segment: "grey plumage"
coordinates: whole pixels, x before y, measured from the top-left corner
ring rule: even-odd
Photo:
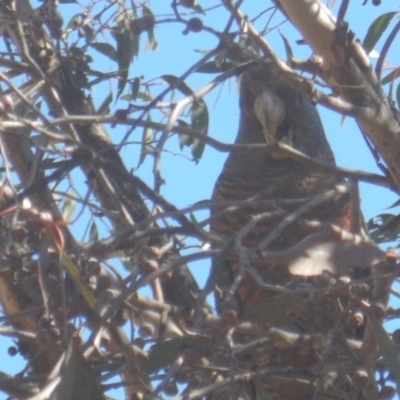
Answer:
[[[334,157],[326,138],[318,113],[314,105],[297,90],[284,81],[272,67],[266,67],[264,64],[246,71],[241,79],[240,90],[240,106],[241,112],[239,129],[235,143],[247,144],[266,143],[266,137],[289,144],[310,157],[330,165],[335,165]],[[258,194],[266,198],[283,198],[304,197],[329,186],[337,179],[331,174],[318,171],[287,157],[278,158],[272,154],[267,154],[260,152],[250,152],[246,154],[232,151],[226,162],[214,190],[213,199],[218,200],[228,199],[233,200],[242,200]],[[263,109],[268,115],[263,118]],[[274,105],[272,112],[269,106]]]

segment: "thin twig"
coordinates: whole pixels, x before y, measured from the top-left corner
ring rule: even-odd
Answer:
[[[385,62],[386,56],[394,40],[397,36],[397,35],[400,30],[400,22],[399,20],[389,35],[384,44],[381,51],[375,68],[375,72],[379,80],[380,80],[382,69],[384,62]]]
[[[345,15],[347,11],[348,7],[350,3],[350,0],[342,0],[342,2],[339,9],[337,17],[337,21],[341,21],[344,20]]]

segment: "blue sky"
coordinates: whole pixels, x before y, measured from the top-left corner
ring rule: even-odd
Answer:
[[[161,193],[166,199],[180,208],[210,198],[214,183],[220,172],[227,154],[223,154],[209,147],[206,148],[203,156],[198,164],[188,160],[191,156],[189,149],[180,150],[177,136],[168,139],[167,148],[170,151],[162,156],[162,172],[166,183],[162,188]],[[185,26],[166,22],[156,26],[155,35],[159,45],[159,50],[143,52],[146,39],[143,35],[139,57],[131,68],[130,77],[144,75],[144,81],[156,78],[164,74],[181,75],[194,63],[202,57],[201,51],[213,49],[217,43],[215,37],[206,32],[182,35]],[[340,166],[380,173],[355,124],[349,117],[342,123],[340,116],[319,106],[322,120],[337,161]],[[223,142],[232,143],[236,136],[239,112],[238,107],[238,97],[235,79],[232,79],[204,97],[210,111],[210,122],[209,135]],[[393,2],[385,1],[381,7],[373,7],[370,3],[362,8],[360,1],[350,3],[347,19],[357,38],[363,39],[370,24],[376,17],[384,12],[397,10]],[[381,213],[396,200],[396,196],[388,191],[366,184],[361,184],[362,210],[367,220],[373,216]],[[280,30],[291,42],[295,57],[306,58],[311,55],[308,48],[294,43],[301,36],[287,23],[280,26]],[[3,340],[0,350],[0,369],[8,373],[18,372],[22,366],[17,357],[11,359],[7,353],[8,341]],[[203,18],[205,24],[216,29],[223,29],[229,17],[227,12],[221,7],[207,13]],[[170,1],[160,0],[151,0],[151,8],[158,19],[166,20],[171,17]],[[140,144],[133,144],[120,151],[129,168],[137,168]],[[265,36],[280,57],[284,57],[283,43],[277,29]],[[213,79],[214,75],[194,74],[187,81],[194,91]],[[152,183],[152,158],[148,157],[136,173],[150,184]],[[263,1],[245,0],[243,10],[252,18],[262,10]],[[80,5],[60,5],[66,25],[71,15],[83,11]],[[92,96],[99,105],[107,95],[110,88],[107,84],[94,88]],[[203,282],[207,275],[209,263],[201,262],[193,264],[198,279]],[[116,70],[116,64],[100,56],[101,61],[92,63],[93,69]],[[117,144],[127,128],[118,127],[107,131]],[[221,3],[216,0],[199,0],[204,9]],[[140,142],[143,129],[139,128],[131,135],[130,140]],[[388,57],[391,65],[398,65],[399,61],[394,51]],[[158,113],[151,113],[154,121],[167,121]],[[121,100],[114,106],[118,108],[125,108],[127,104]],[[261,19],[264,23],[267,18],[261,18],[255,25],[262,30]],[[83,226],[78,224],[72,228],[76,232],[81,231]],[[284,22],[281,16],[273,18],[275,22]],[[198,214],[199,219],[207,217],[207,213]],[[0,400],[7,398],[0,393]],[[379,52],[382,43],[375,49]],[[177,99],[181,98],[179,94],[175,94]],[[393,46],[399,48],[399,42]],[[87,4],[81,0],[81,5]]]

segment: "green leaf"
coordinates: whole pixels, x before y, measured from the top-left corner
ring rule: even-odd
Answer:
[[[182,93],[187,96],[189,96],[193,94],[193,90],[188,87],[184,82],[180,82],[178,77],[177,77],[173,75],[163,75],[162,74],[161,79],[165,80],[169,85],[178,90]]]
[[[143,92],[139,92],[137,96],[137,98],[142,100],[145,101],[150,101],[154,99],[147,93]]]
[[[110,114],[110,107],[109,107],[111,103],[113,98],[112,93],[109,93],[103,101],[96,113],[99,115],[106,115]]]
[[[128,29],[124,28],[118,32],[114,32],[117,44],[117,60],[119,69],[119,73],[118,90],[117,99],[121,95],[123,90],[124,90],[129,72],[129,68],[134,56],[138,54],[139,40],[137,35],[132,35]]]
[[[376,19],[370,26],[365,37],[363,42],[363,46],[368,55],[372,51],[384,32],[387,28],[390,23],[392,18],[396,15],[396,12],[390,12],[383,14]]]
[[[299,304],[304,294],[297,293],[295,294],[279,295],[257,302],[257,304],[247,308],[243,312],[243,317],[247,319],[255,319],[270,323],[272,326],[292,324],[293,320],[292,312],[294,307]]]
[[[341,117],[341,125],[340,123],[341,128],[343,128],[345,120],[347,119],[347,116],[343,114]]]
[[[388,94],[387,96],[389,101],[392,102],[393,102],[393,88],[394,84],[392,81],[389,86]]]
[[[147,30],[148,40],[145,46],[145,50],[152,50],[154,51],[158,49],[158,44],[155,38],[154,31],[154,29]]]
[[[230,62],[223,61],[222,63],[218,63],[218,64],[214,61],[210,61],[200,66],[196,71],[198,73],[220,73],[225,72],[233,68],[234,64]]]
[[[378,244],[397,240],[400,236],[400,218],[398,215],[390,214],[381,214],[369,220],[367,224],[372,241],[373,240]]]
[[[193,143],[193,139],[191,136],[184,134],[179,134],[179,141],[180,149],[182,150],[185,146],[190,147]],[[182,127],[189,128],[190,126],[190,124],[186,123],[186,122],[180,119],[177,120],[178,125]]]
[[[95,222],[93,221],[90,227],[89,233],[89,237],[90,241],[98,241],[99,237],[97,226]]]
[[[88,44],[89,44],[95,39],[95,35],[93,30],[89,25],[85,25],[84,24],[83,29],[85,35],[85,39]]]
[[[396,96],[397,104],[399,107],[400,103],[400,83],[397,87],[396,92]]]
[[[136,99],[140,99],[144,101],[151,101],[152,99],[152,97],[147,94],[143,92],[138,92],[136,98]],[[121,100],[128,101],[130,102],[135,100],[133,97],[132,93],[127,93],[129,94],[125,94],[120,97]]]
[[[384,78],[382,79],[381,84],[384,85],[388,83],[391,83],[395,81],[400,75],[400,67],[399,67],[397,68],[396,68]]]
[[[117,61],[117,52],[113,46],[107,43],[99,42],[93,42],[95,43],[90,43],[90,47],[91,47],[102,54],[114,61]]]
[[[199,100],[193,103],[191,117],[191,124],[193,129],[205,135],[208,135],[209,117],[208,109],[204,100]],[[205,146],[205,142],[198,139],[194,139],[193,142],[192,149],[191,147],[192,154],[196,162],[199,161],[204,151]]]
[[[128,101],[129,102],[133,101],[133,99],[132,94],[128,93],[130,94],[125,94],[120,97],[120,100]]]
[[[142,164],[144,160],[148,153],[149,149],[152,147],[148,145],[154,140],[154,131],[153,129],[148,127],[149,126],[145,126],[143,130],[141,151],[140,156],[140,157],[137,168]],[[147,121],[150,122],[152,121],[150,115],[147,116]]]
[[[391,206],[387,207],[387,209],[398,207],[400,206],[400,198],[394,202]]]
[[[68,196],[66,196],[63,204],[61,212],[63,217],[64,221],[69,222],[70,222],[75,211],[76,207],[76,200]]]
[[[98,76],[97,78],[92,80],[93,81],[88,82],[88,86],[91,87],[92,87],[104,81],[109,81],[110,77],[110,75],[108,74],[97,73],[97,70],[96,72],[96,76]],[[92,72],[93,72],[93,70],[89,71]]]
[[[201,99],[194,102],[192,106],[191,113],[191,127],[195,130],[206,135],[208,134],[209,116],[208,109],[204,100]],[[184,83],[179,81],[178,77],[171,75],[163,75],[161,78],[185,95],[189,96],[193,94],[193,90]],[[205,147],[205,142],[198,139],[194,139],[191,150],[195,161],[197,162],[201,157]]]
[[[284,44],[286,55],[287,61],[291,61],[293,58],[293,52],[289,42],[285,36],[280,32],[279,32]]]
[[[180,338],[172,339],[155,345],[151,347],[149,355],[148,366],[150,371],[152,372],[172,364],[181,354],[184,350],[191,347],[196,342],[195,338],[187,337],[182,337]]]
[[[155,38],[154,32],[154,28],[147,31],[148,39],[148,40],[145,46],[145,50],[157,50],[158,46],[158,44]],[[143,5],[142,6],[142,11],[144,16],[150,16],[155,22],[155,18],[154,15],[151,10],[147,7]]]
[[[386,331],[382,325],[381,321],[374,316],[370,315],[368,317],[368,324],[369,324],[377,342],[381,353],[383,357],[385,364],[388,368],[396,383],[397,393],[400,394],[400,365],[399,352],[397,347],[391,339]]]
[[[60,382],[56,390],[56,398],[59,400],[73,400],[77,399],[84,400],[103,400],[104,397],[99,385],[96,375],[91,365],[87,362],[75,340],[70,340],[66,351],[63,355],[63,361],[60,369],[59,364],[57,362],[55,369],[59,369],[61,371],[56,370],[53,376],[60,376]]]
[[[131,100],[136,100],[138,96],[140,87],[141,79],[140,77],[135,77],[137,78],[134,78],[131,84]]]

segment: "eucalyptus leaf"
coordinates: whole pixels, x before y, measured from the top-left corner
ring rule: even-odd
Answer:
[[[209,115],[207,106],[204,100],[199,100],[193,103],[191,117],[191,122],[192,128],[196,131],[205,135],[209,134],[208,133],[209,121]],[[194,139],[193,142],[192,149],[191,147],[192,154],[196,162],[200,159],[204,151],[205,146],[205,142],[198,139]]]
[[[154,131],[151,127],[145,126],[143,130],[142,141],[140,156],[137,168],[142,164],[146,157],[148,153],[148,151],[151,147],[148,145],[153,141],[154,137]],[[150,122],[152,121],[150,115],[147,116],[147,121]]]
[[[76,207],[76,203],[75,199],[71,198],[70,196],[66,196],[61,210],[62,214],[63,220],[67,222],[70,222],[74,214]]]
[[[100,115],[108,115],[110,112],[110,105],[112,101],[113,98],[112,93],[109,93],[100,106],[97,111],[97,114]]]
[[[109,43],[97,42],[92,42],[94,43],[90,43],[90,47],[91,47],[97,51],[111,59],[113,61],[117,61],[117,52],[115,48],[111,45]]]
[[[289,61],[293,59],[293,52],[289,42],[287,38],[280,32],[279,32],[284,44],[286,55],[287,61]]]
[[[128,29],[123,28],[120,32],[115,32],[115,36],[117,44],[117,60],[119,69],[119,73],[118,90],[117,99],[121,95],[123,90],[124,90],[129,72],[129,68],[134,56],[138,54],[139,42],[137,35],[132,35]]]
[[[392,375],[396,384],[397,394],[400,395],[400,365],[399,352],[398,348],[389,336],[382,325],[381,321],[371,314],[368,319],[368,323],[374,335],[377,342],[385,363]]]
[[[392,83],[395,80],[400,76],[400,67],[399,67],[397,68],[396,68],[385,77],[382,79],[381,84],[384,85],[388,83]]]
[[[234,67],[234,64],[230,62],[225,61],[221,63],[216,63],[215,61],[212,61],[205,63],[199,67],[196,71],[198,73],[207,73],[211,74],[218,73],[226,72]]]
[[[382,35],[389,25],[392,19],[397,13],[395,12],[389,12],[382,15],[375,19],[368,29],[366,36],[362,44],[368,55],[372,51],[377,43]]]
[[[91,366],[84,357],[77,343],[73,340],[71,340],[65,353],[64,361],[60,372],[61,380],[57,389],[57,400],[103,400],[104,398],[95,373]]]
[[[195,338],[189,337],[183,337],[179,338],[173,339],[153,345],[150,350],[148,362],[148,366],[151,372],[155,371],[159,369],[167,366],[173,363],[182,353],[186,349],[192,346],[195,342]]]
[[[98,241],[99,237],[98,230],[96,223],[93,221],[90,227],[89,231],[89,235],[90,241]]]
[[[161,78],[174,88],[181,92],[182,93],[187,96],[193,94],[193,90],[188,87],[190,86],[187,85],[177,77],[173,75],[162,75]]]

